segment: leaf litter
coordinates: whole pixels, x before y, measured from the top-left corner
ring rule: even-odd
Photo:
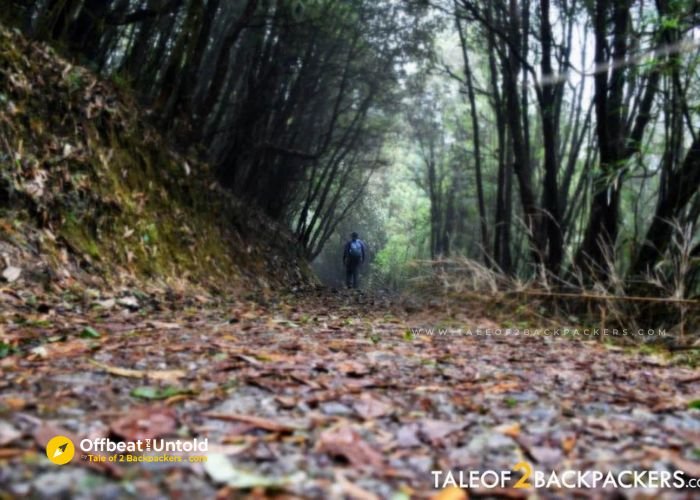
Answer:
[[[52,312],[44,319],[30,316],[20,303],[11,311],[2,313],[0,341],[11,347],[0,361],[0,459],[3,464],[0,480],[11,494],[34,491],[42,474],[74,474],[75,467],[102,480],[82,483],[66,481],[59,495],[99,497],[112,491],[140,495],[171,495],[184,488],[199,497],[234,496],[239,492],[285,493],[302,498],[468,498],[461,489],[434,490],[431,470],[510,470],[523,458],[546,470],[675,468],[699,476],[700,371],[671,363],[653,364],[650,355],[606,348],[604,344],[563,338],[406,336],[406,330],[444,321],[449,313],[433,308],[408,312],[395,305],[376,307],[366,295],[323,291],[285,296],[264,304],[243,301],[197,300],[185,307],[165,295],[134,307],[57,307],[56,296],[40,297]],[[208,462],[145,469],[143,465],[77,461],[57,471],[46,459],[42,448],[51,436],[62,433],[75,438],[107,436],[123,440],[164,438],[209,439]],[[518,497],[516,489],[497,492],[470,490],[470,496],[496,495]],[[229,322],[232,309],[240,321]],[[475,317],[474,324],[491,320]]]

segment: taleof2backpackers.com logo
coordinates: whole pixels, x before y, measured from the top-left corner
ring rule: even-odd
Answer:
[[[449,471],[435,470],[431,471],[433,478],[433,488],[438,489],[458,488],[467,489],[492,489],[496,488],[507,489],[514,481],[513,488],[576,489],[595,489],[599,488],[628,489],[700,489],[700,479],[688,476],[685,472],[678,470],[624,470],[618,471],[582,470],[546,471],[534,469],[528,462],[519,462],[510,470],[467,470]],[[513,472],[520,472],[519,477],[514,476]]]

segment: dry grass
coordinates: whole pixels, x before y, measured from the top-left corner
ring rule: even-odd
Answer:
[[[587,282],[581,269],[571,270],[566,281],[541,269],[528,281],[508,276],[477,261],[463,257],[416,262],[417,270],[416,276],[410,280],[410,296],[425,303],[443,302],[451,308],[472,307],[477,303],[495,319],[510,323],[534,323],[533,327],[542,327],[554,324],[573,327],[597,327],[603,329],[625,329],[632,332],[653,329],[666,331],[666,337],[632,335],[625,338],[625,342],[637,343],[663,340],[667,344],[675,346],[687,345],[700,340],[700,301],[687,300],[687,278],[691,271],[692,228],[676,225],[671,247],[664,262],[664,267],[645,279],[644,290],[652,289],[659,291],[654,295],[630,295],[632,288],[615,265],[620,257],[609,251],[605,256],[605,269],[595,275],[606,277],[606,281]]]

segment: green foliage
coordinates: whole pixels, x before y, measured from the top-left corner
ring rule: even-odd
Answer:
[[[681,25],[679,17],[675,16],[666,15],[661,17],[660,24],[660,28],[668,30],[675,30],[679,29]]]
[[[87,326],[81,331],[80,336],[82,338],[98,339],[101,338],[101,334],[91,326]]]
[[[158,233],[156,225],[154,223],[150,223],[146,225],[146,226],[144,231],[142,235],[142,240],[146,245],[150,245],[155,244],[158,240]]]
[[[85,85],[83,72],[78,69],[73,69],[67,74],[66,79],[67,84],[69,92],[73,93],[78,91]]]
[[[700,410],[700,399],[695,399],[697,400],[693,400],[688,403],[688,408],[691,409],[696,409]]]
[[[132,79],[127,73],[121,72],[114,72],[110,77],[115,86],[122,91],[130,92],[133,88],[133,84]]]
[[[11,345],[6,343],[2,341],[0,341],[0,359],[8,356],[14,353],[15,350]]]
[[[512,397],[506,397],[504,400],[504,404],[509,408],[515,408],[518,404],[518,400]]]
[[[151,386],[141,386],[133,389],[129,394],[133,397],[150,400],[160,400],[167,399],[174,396],[186,394],[190,394],[191,390],[169,386],[163,388],[159,388]]]

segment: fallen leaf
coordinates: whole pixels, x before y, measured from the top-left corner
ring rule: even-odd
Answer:
[[[209,476],[215,483],[224,484],[237,489],[262,488],[280,488],[293,483],[300,483],[306,479],[306,474],[299,472],[290,476],[272,477],[256,474],[235,468],[226,456],[220,453],[211,453],[207,455],[207,460],[204,464],[204,469]]]
[[[111,432],[125,441],[133,441],[149,439],[154,439],[165,436],[172,433],[176,430],[177,423],[174,411],[166,407],[143,407],[145,408],[130,409],[127,415],[111,423],[110,428]]]
[[[504,424],[500,425],[494,428],[495,431],[503,434],[510,437],[517,437],[520,433],[521,428],[519,423],[513,422],[514,423]]]
[[[155,320],[151,320],[146,323],[148,326],[153,328],[167,330],[179,329],[182,327],[178,323],[170,322],[163,322]]]
[[[80,339],[75,339],[65,342],[55,342],[48,344],[38,346],[31,350],[32,355],[41,358],[48,358],[71,357],[89,350],[89,346],[88,343]]]
[[[340,372],[347,375],[360,376],[367,375],[371,370],[365,365],[356,361],[349,360],[341,362],[336,365],[336,369]]]
[[[103,300],[99,300],[94,302],[94,304],[99,306],[105,309],[110,309],[115,306],[116,302],[114,299],[107,299]]]
[[[700,478],[700,463],[684,458],[680,453],[676,451],[651,447],[644,447],[645,450],[654,456],[663,460],[670,462],[673,466],[694,478]]]
[[[210,412],[206,412],[201,415],[207,418],[240,422],[248,424],[259,429],[275,432],[289,433],[299,429],[300,427],[261,417],[236,414]]]
[[[467,500],[468,498],[466,491],[456,486],[451,486],[444,489],[432,496],[430,500]]]
[[[81,339],[82,338],[90,338],[97,339],[101,337],[100,333],[98,331],[93,328],[89,326],[88,326],[84,328],[80,334]]]
[[[316,451],[337,457],[342,457],[355,467],[371,467],[376,469],[380,469],[384,467],[384,461],[382,456],[367,443],[363,440],[359,433],[346,424],[342,424],[341,426],[329,429],[323,432],[316,447]]]
[[[522,500],[530,498],[530,489],[506,488],[494,487],[496,488],[478,488],[470,489],[474,497],[497,498],[518,500]]]
[[[575,434],[571,434],[563,437],[561,441],[561,446],[565,454],[569,454],[574,448],[576,444],[577,438]]]
[[[305,480],[306,476],[302,471],[290,476],[276,477],[269,477],[234,468],[226,455],[218,453],[208,453],[207,460],[204,464],[204,469],[209,476],[215,483],[224,484],[236,489],[265,488],[279,488],[292,483],[299,483]]]
[[[183,377],[187,374],[182,370],[138,370],[111,366],[94,360],[90,360],[91,363],[106,371],[111,374],[119,376],[134,378],[148,378],[156,380],[172,381]]]
[[[396,437],[397,445],[404,448],[411,447],[420,446],[422,443],[418,437],[418,434],[420,430],[420,425],[417,423],[410,423],[412,424],[403,425],[398,431]]]
[[[0,400],[0,405],[4,406],[14,411],[19,411],[23,409],[27,406],[27,402],[24,398],[9,396]]]
[[[19,267],[8,266],[3,270],[2,276],[6,281],[10,283],[16,281],[20,276],[22,271]]]
[[[294,408],[298,403],[297,398],[289,396],[276,396],[275,400],[277,401],[282,408],[289,409]]]
[[[379,500],[380,497],[354,483],[350,482],[341,471],[337,470],[335,472],[335,478],[336,482],[347,496],[352,499],[373,500]]]
[[[33,199],[37,201],[44,195],[44,193],[48,176],[47,172],[43,171],[39,171],[35,173],[34,178],[24,183],[24,188],[27,194]]]
[[[127,297],[122,297],[118,299],[117,300],[117,304],[118,304],[129,309],[133,309],[134,310],[139,308],[140,306],[138,301],[135,297],[129,296],[125,296]]]
[[[444,438],[451,434],[464,428],[466,424],[440,420],[428,419],[421,422],[421,434],[434,445],[440,444]]]
[[[159,388],[150,386],[136,387],[130,393],[131,396],[143,399],[154,400],[158,400],[167,399],[172,397],[191,393],[191,391],[187,389],[183,389],[172,387]]]
[[[506,392],[510,392],[517,391],[521,387],[521,383],[516,381],[502,381],[486,387],[484,388],[484,392],[488,393],[497,394]]]
[[[545,446],[534,446],[529,449],[530,453],[537,463],[546,465],[550,466],[555,464],[559,462],[562,458],[562,451],[558,448],[551,447]],[[519,442],[519,444],[523,444]]]
[[[22,433],[9,423],[3,420],[0,420],[0,447],[8,444],[14,441],[22,436]]]
[[[8,459],[28,453],[28,450],[21,448],[0,448],[0,459]]]
[[[353,407],[360,417],[367,420],[384,416],[392,412],[392,406],[377,399],[367,393],[363,393],[360,397],[353,405]]]

